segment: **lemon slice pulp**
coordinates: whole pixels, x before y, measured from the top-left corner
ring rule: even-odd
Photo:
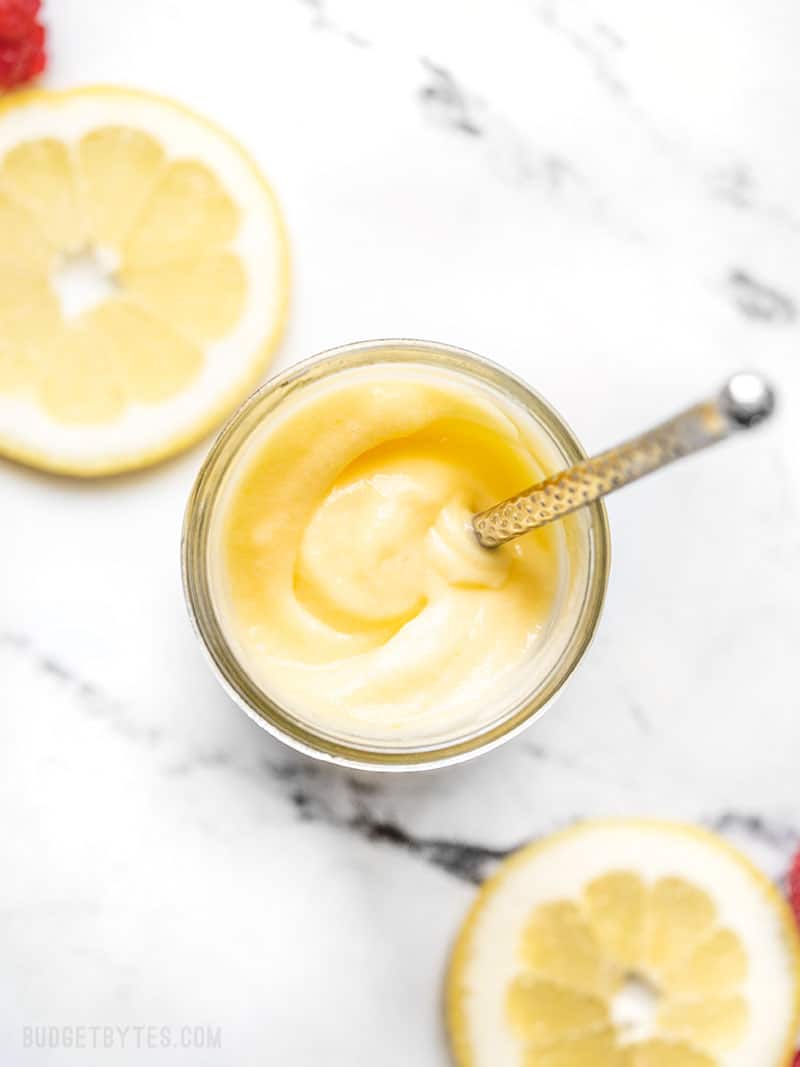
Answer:
[[[288,256],[282,218],[273,193],[252,160],[227,134],[173,102],[143,93],[107,87],[17,94],[0,108],[0,420],[0,452],[48,469],[82,475],[102,474],[146,465],[194,442],[244,398],[261,376],[283,330],[288,292]]]
[[[800,1019],[800,945],[791,912],[772,884],[723,841],[704,831],[676,824],[621,820],[584,824],[523,849],[507,860],[481,891],[459,935],[447,978],[447,1020],[454,1057],[460,1067],[758,1067],[787,1067]]]

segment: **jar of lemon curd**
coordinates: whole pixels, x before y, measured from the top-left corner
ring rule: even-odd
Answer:
[[[411,340],[381,340],[344,346],[300,364],[263,386],[229,419],[206,458],[188,502],[183,537],[183,577],[189,612],[215,673],[232,698],[265,730],[308,755],[363,769],[411,771],[463,761],[514,736],[548,707],[585,654],[598,623],[609,572],[609,533],[605,507],[599,502],[492,551],[479,546],[471,527],[471,515],[586,456],[568,425],[544,399],[508,372],[477,355],[445,345]]]

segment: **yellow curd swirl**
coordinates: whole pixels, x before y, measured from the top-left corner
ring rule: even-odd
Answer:
[[[454,721],[473,717],[506,678],[530,660],[557,608],[564,582],[565,548],[559,527],[546,527],[493,551],[480,547],[470,526],[472,514],[546,476],[533,431],[497,396],[454,375],[421,367],[390,369],[378,366],[343,372],[284,400],[243,449],[220,512],[218,584],[222,619],[236,653],[258,684],[309,720],[353,733],[405,739],[450,728]]]

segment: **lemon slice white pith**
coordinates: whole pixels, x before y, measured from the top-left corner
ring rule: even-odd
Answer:
[[[288,292],[288,258],[282,218],[273,194],[251,158],[224,132],[175,103],[144,93],[107,86],[66,91],[17,93],[0,108],[0,408],[0,452],[47,469],[82,475],[95,475],[143,466],[189,445],[228,413],[256,385],[283,330]],[[81,272],[87,261],[107,288],[84,307],[65,304],[60,280]]]
[[[741,856],[715,836],[688,826],[633,820],[586,823],[521,850],[505,862],[480,893],[462,929],[450,965],[447,988],[447,1020],[455,1061],[462,1067],[752,1067],[785,1067],[790,1057],[800,1012],[800,948],[791,912],[774,887]]]

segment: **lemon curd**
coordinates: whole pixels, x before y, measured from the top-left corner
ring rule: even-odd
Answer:
[[[212,520],[210,541],[211,583],[218,617],[234,654],[256,683],[302,719],[346,735],[413,740],[476,725],[501,692],[532,683],[539,651],[556,625],[567,598],[576,547],[561,523],[543,528],[493,551],[480,547],[471,528],[472,514],[544,477],[556,462],[534,419],[500,393],[462,376],[429,365],[374,365],[345,370],[288,395],[243,444],[232,463]]]

